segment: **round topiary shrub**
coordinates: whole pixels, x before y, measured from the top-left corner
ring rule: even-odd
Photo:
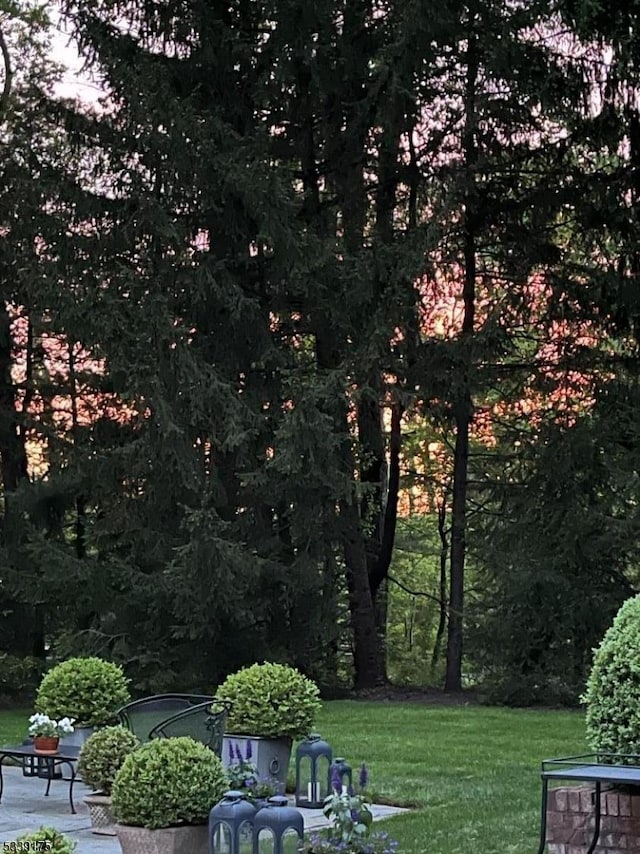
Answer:
[[[592,668],[582,700],[586,707],[587,739],[594,751],[616,753],[640,753],[640,596],[635,596],[624,603],[595,653]]]
[[[94,657],[68,659],[53,667],[44,677],[37,692],[35,703],[36,710],[57,719],[63,716],[67,716],[73,719],[75,728],[86,726],[100,726],[109,722],[119,708],[130,700],[128,681],[119,665]]]
[[[76,843],[56,829],[52,827],[46,827],[42,826],[39,830],[30,832],[21,836],[16,840],[15,849],[7,847],[6,849],[26,852],[33,851],[45,851],[51,854],[73,854],[76,850]],[[7,842],[7,846],[11,844]]]
[[[116,776],[112,790],[112,811],[118,823],[155,829],[185,824],[203,824],[207,822],[210,810],[221,797],[226,787],[226,778],[221,761],[210,749],[188,737],[151,740],[126,757]]]
[[[82,746],[78,761],[78,773],[83,782],[98,792],[110,796],[116,774],[127,756],[140,746],[138,738],[130,731],[122,726],[110,726],[97,730]]]
[[[315,683],[291,666],[273,663],[263,663],[244,668],[229,676],[217,690],[216,698],[231,703],[226,729],[230,733],[270,737],[282,736],[296,738],[306,735],[313,729],[315,719],[320,709],[319,690]]]

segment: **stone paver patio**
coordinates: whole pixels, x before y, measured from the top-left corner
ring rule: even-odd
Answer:
[[[52,781],[49,797],[43,797],[47,781],[34,778],[24,778],[19,768],[3,766],[2,771],[4,786],[0,808],[0,851],[2,843],[12,841],[24,833],[44,825],[56,827],[78,843],[77,854],[119,854],[121,849],[116,838],[98,835],[91,832],[88,810],[82,799],[90,790],[80,782],[75,783],[73,792],[77,815],[70,814],[68,795],[68,781]],[[304,817],[306,830],[322,828],[328,824],[320,810],[301,810]],[[407,811],[397,807],[374,805],[372,809],[375,821]]]

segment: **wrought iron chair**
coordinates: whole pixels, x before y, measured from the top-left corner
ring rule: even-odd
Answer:
[[[209,700],[177,713],[156,725],[149,733],[149,739],[164,737],[188,736],[205,745],[221,758],[226,717],[229,709],[227,704]]]
[[[119,709],[115,716],[115,721],[131,730],[143,743],[150,740],[152,730],[173,716],[204,704],[211,704],[215,701],[212,696],[173,693],[175,694],[163,694],[146,697],[131,702]]]

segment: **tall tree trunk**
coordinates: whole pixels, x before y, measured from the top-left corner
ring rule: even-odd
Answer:
[[[475,172],[477,163],[476,126],[476,93],[479,65],[477,38],[474,28],[474,13],[470,7],[469,18],[466,65],[467,71],[465,91],[465,123],[462,140],[464,160],[466,167],[466,185],[464,205],[464,276],[463,293],[464,313],[461,337],[461,360],[455,387],[454,417],[456,428],[453,481],[448,633],[445,690],[452,693],[462,689],[462,672],[466,539],[467,491],[469,447],[469,434],[473,411],[470,386],[471,353],[470,345],[474,330],[476,279],[477,272],[476,251]]]
[[[340,518],[342,530],[345,561],[347,568],[347,581],[354,646],[355,687],[359,689],[374,687],[384,683],[386,675],[384,658],[381,654],[376,621],[375,605],[369,581],[366,551],[361,533],[359,515],[355,504],[344,501],[340,505]]]
[[[442,644],[447,626],[447,613],[448,609],[447,594],[447,565],[449,544],[446,528],[447,506],[446,496],[443,496],[442,500],[438,505],[438,531],[441,544],[439,562],[439,620],[431,660],[431,673],[433,677],[441,656]]]
[[[78,394],[76,368],[73,343],[68,341],[68,360],[71,414],[72,418],[71,433],[75,452],[78,453],[78,447],[80,439],[79,428],[78,401]],[[75,501],[76,508],[75,531],[75,547],[76,555],[80,560],[86,556],[86,504],[83,495],[77,495]]]
[[[0,461],[2,469],[5,526],[9,514],[10,496],[17,488],[21,480],[27,476],[27,461],[25,448],[19,428],[16,406],[16,392],[12,376],[13,360],[13,345],[11,333],[11,320],[7,305],[3,301],[0,305]]]

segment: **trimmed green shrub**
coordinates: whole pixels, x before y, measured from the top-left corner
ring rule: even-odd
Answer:
[[[640,753],[640,595],[626,601],[620,609],[595,654],[592,668],[582,700],[586,707],[587,739],[594,751],[617,753]]]
[[[89,726],[100,726],[108,723],[119,708],[130,700],[128,681],[120,666],[96,657],[69,659],[53,667],[44,677],[37,692],[35,704],[36,711],[43,712],[56,719],[65,716],[75,719],[74,727]]]
[[[140,746],[138,738],[130,731],[122,726],[109,726],[96,731],[82,746],[78,761],[78,773],[83,782],[104,795],[110,795],[116,774],[127,756]]]
[[[52,827],[46,827],[42,826],[39,830],[28,833],[19,837],[16,841],[16,850],[21,851],[46,851],[50,854],[73,854],[76,850],[76,843],[56,829]]]
[[[119,823],[156,829],[184,824],[202,824],[207,822],[210,811],[226,789],[226,778],[221,761],[210,749],[188,737],[151,740],[126,757],[116,776],[112,790],[112,810]]]
[[[263,663],[244,668],[229,676],[217,690],[216,699],[228,701],[231,705],[226,730],[231,733],[271,737],[282,736],[297,738],[307,735],[313,728],[315,719],[320,709],[319,691],[315,683],[291,666],[273,663]]]

